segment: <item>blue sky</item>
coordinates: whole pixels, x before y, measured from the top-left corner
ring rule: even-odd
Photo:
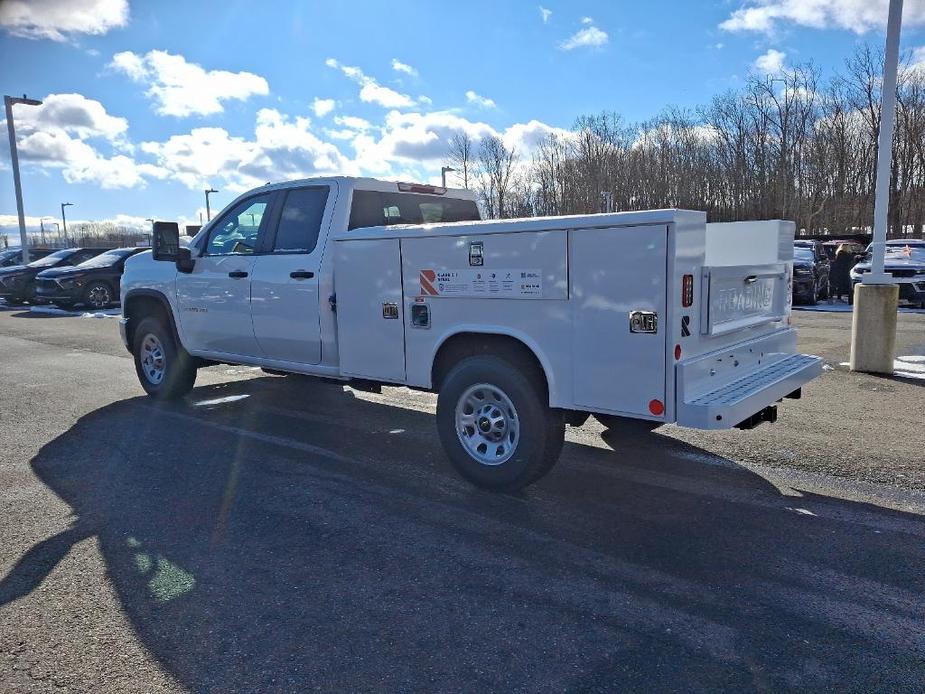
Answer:
[[[27,216],[58,215],[60,201],[75,202],[68,215],[76,219],[195,219],[203,203],[203,186],[220,188],[212,203],[220,208],[242,190],[261,182],[336,172],[436,181],[446,140],[453,132],[496,133],[525,154],[546,132],[569,128],[578,115],[613,109],[632,121],[652,117],[668,104],[693,107],[738,84],[748,72],[813,60],[826,75],[840,66],[859,41],[882,46],[887,0],[767,0],[506,2],[479,0],[444,2],[128,2],[121,0],[8,0],[0,5],[0,86],[5,93],[46,99],[42,109],[16,108]],[[907,0],[902,46],[925,61],[925,0]],[[6,145],[0,153],[0,225],[16,213]]]

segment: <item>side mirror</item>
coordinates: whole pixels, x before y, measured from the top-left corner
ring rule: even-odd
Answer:
[[[158,261],[166,261],[175,262],[178,257],[178,252],[180,248],[179,239],[179,227],[177,223],[173,222],[154,222],[153,228],[152,243],[153,258]]]
[[[176,255],[175,264],[178,271],[185,273],[191,273],[193,270],[195,265],[195,261],[192,256],[191,250],[187,247],[179,247]]]

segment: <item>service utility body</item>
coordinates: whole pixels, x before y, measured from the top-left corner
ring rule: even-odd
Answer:
[[[184,246],[175,224],[156,224],[153,251],[128,259],[122,281],[122,334],[144,389],[155,398],[182,397],[193,387],[197,368],[216,363],[256,365],[269,371],[315,375],[369,390],[388,383],[437,392],[437,431],[451,463],[468,481],[485,488],[514,491],[540,479],[558,459],[566,424],[581,425],[591,413],[609,427],[672,424],[706,429],[745,428],[776,420],[776,403],[800,395],[802,386],[822,372],[821,359],[798,353],[790,315],[794,225],[784,220],[707,224],[705,213],[674,209],[482,222],[470,191],[339,176],[269,185],[241,195]]]

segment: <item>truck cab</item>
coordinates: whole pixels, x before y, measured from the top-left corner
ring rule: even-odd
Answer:
[[[774,221],[708,225],[702,211],[662,210],[482,222],[470,192],[368,179],[331,178],[261,187],[236,199],[183,248],[175,231],[154,234],[154,251],[128,260],[122,284],[122,333],[144,389],[155,398],[180,397],[192,388],[199,365],[222,362],[369,384],[403,385],[438,392],[437,430],[456,470],[476,485],[499,490],[518,489],[540,478],[554,464],[563,443],[565,421],[578,424],[592,414],[612,427],[632,419],[705,428],[750,427],[776,418],[776,403],[822,372],[820,359],[796,353],[796,335],[790,324],[790,296],[793,277],[793,223]]]

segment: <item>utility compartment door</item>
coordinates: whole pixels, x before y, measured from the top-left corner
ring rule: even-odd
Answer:
[[[573,311],[572,354],[575,405],[595,411],[662,419],[662,410],[652,402],[658,400],[664,408],[666,397],[666,337],[668,333],[666,302],[667,226],[637,226],[569,231],[569,273]]]
[[[399,239],[349,240],[336,242],[335,280],[338,345],[341,373],[347,376],[392,382],[405,382],[404,313],[402,303],[401,254]]]

